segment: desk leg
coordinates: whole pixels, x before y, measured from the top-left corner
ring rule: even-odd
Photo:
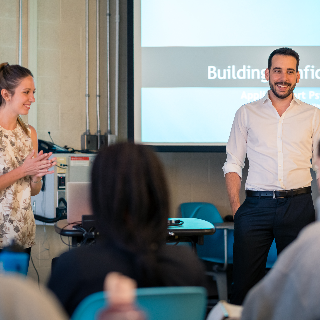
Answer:
[[[77,247],[79,243],[81,243],[83,241],[83,237],[72,237],[72,247]]]
[[[203,245],[204,243],[204,236],[202,235],[198,235],[200,236],[192,237],[191,238],[192,249],[195,254],[197,254],[197,249],[196,244]]]
[[[222,268],[212,272],[209,272],[206,274],[213,275],[217,283],[217,284],[219,299],[228,301],[228,297],[227,278],[227,271],[226,273],[227,267],[227,260],[228,256],[227,254],[228,244],[227,240],[228,230],[223,228],[224,232],[224,264]]]
[[[227,262],[228,258],[228,254],[227,250],[228,250],[227,236],[228,230],[226,229],[224,229],[224,263],[223,270],[226,270],[227,268],[228,260]]]
[[[197,252],[196,241],[192,240],[191,242],[192,246],[192,250],[197,256]]]

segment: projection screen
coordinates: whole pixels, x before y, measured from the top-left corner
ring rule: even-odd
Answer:
[[[128,80],[133,82],[134,91],[132,101],[129,105],[129,138],[145,144],[168,147],[188,147],[182,150],[191,150],[195,147],[206,147],[206,150],[224,150],[228,138],[236,110],[242,105],[260,98],[264,96],[269,87],[264,75],[268,57],[273,50],[280,47],[291,47],[299,53],[301,59],[299,69],[301,79],[294,92],[297,98],[320,108],[320,26],[317,15],[320,11],[320,1],[308,0],[303,1],[295,0],[289,2],[250,0],[241,1],[235,0],[142,0],[132,2],[133,17],[127,21],[133,21],[133,78]]]

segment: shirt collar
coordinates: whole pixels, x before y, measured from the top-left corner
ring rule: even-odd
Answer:
[[[269,90],[268,90],[263,98],[262,97],[262,102],[263,104],[267,102],[268,101],[272,102],[271,101],[269,97]],[[302,103],[300,100],[295,97],[295,95],[293,95],[293,97],[292,101],[293,101],[299,105],[303,104]]]

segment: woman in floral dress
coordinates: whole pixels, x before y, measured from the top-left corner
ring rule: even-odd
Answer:
[[[13,241],[23,247],[30,256],[31,246],[35,244],[35,224],[34,217],[31,205],[31,196],[38,194],[41,188],[41,182],[42,176],[54,172],[49,170],[55,163],[55,159],[49,159],[52,153],[48,153],[38,152],[37,133],[33,127],[24,123],[19,115],[27,115],[30,109],[31,105],[34,101],[35,86],[32,74],[29,70],[19,65],[9,65],[7,62],[0,64],[0,108],[0,252],[5,247],[13,243]]]

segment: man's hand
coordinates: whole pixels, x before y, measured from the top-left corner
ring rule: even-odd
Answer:
[[[233,216],[234,217],[236,213],[240,206],[240,204],[237,204],[233,203],[232,205],[231,203],[231,207]]]

